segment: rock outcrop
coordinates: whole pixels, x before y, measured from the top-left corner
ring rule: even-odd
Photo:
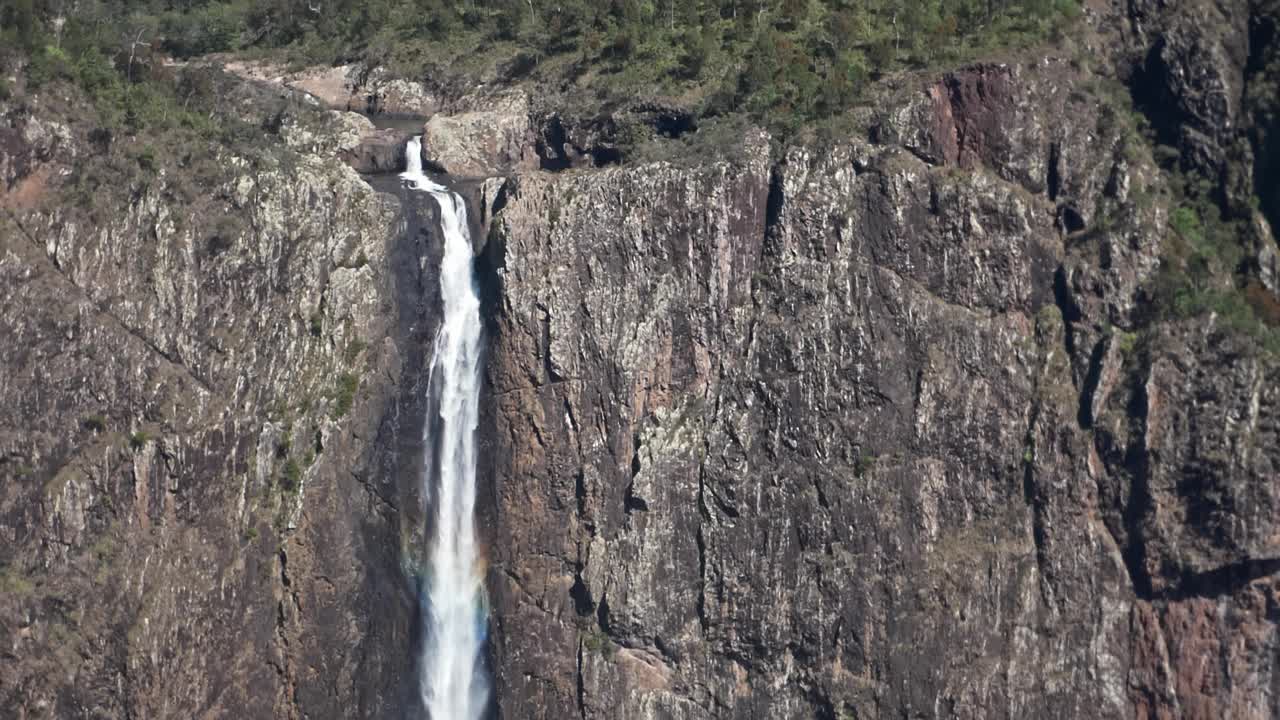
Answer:
[[[538,168],[538,164],[533,145],[534,136],[528,98],[523,92],[511,92],[495,96],[482,95],[471,99],[468,107],[456,113],[434,115],[425,124],[422,139],[422,151],[426,160],[445,172],[459,176],[482,177]]]
[[[406,133],[392,129],[373,130],[362,136],[356,146],[342,151],[339,156],[349,165],[359,172],[366,173],[385,173],[398,172],[405,169],[405,145],[407,138]]]
[[[323,107],[365,113],[429,117],[441,108],[441,100],[421,83],[390,77],[382,68],[370,68],[360,64],[353,64],[293,71],[269,63],[233,60],[222,64],[223,68],[245,79],[301,93]]]

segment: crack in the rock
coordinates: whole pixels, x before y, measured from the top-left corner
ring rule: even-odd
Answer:
[[[58,277],[74,289],[103,316],[114,322],[121,329],[141,342],[149,349],[177,369],[185,376],[211,395],[216,395],[210,384],[202,378],[196,375],[184,364],[162,349],[153,341],[139,331],[131,327],[100,303],[94,300],[84,288],[79,285],[63,270],[50,259],[50,265]],[[38,250],[42,257],[48,259],[42,244],[31,235],[10,209],[6,209],[6,213],[24,237]]]
[[[578,377],[569,377],[547,382],[534,384],[523,386],[490,391],[488,395],[493,398],[506,396],[512,394],[530,392],[572,383],[582,383],[585,379]]]
[[[1184,573],[1172,587],[1161,591],[1151,593],[1150,598],[1172,602],[1201,597],[1209,598],[1232,595],[1256,581],[1280,573],[1280,557],[1275,558],[1247,559],[1232,563],[1210,570],[1193,573]]]

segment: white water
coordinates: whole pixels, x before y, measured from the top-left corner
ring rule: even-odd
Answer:
[[[438,418],[427,417],[427,461],[423,479],[425,497],[434,497],[434,529],[430,551],[424,619],[425,642],[419,659],[421,696],[431,720],[475,720],[483,716],[489,693],[482,657],[487,625],[482,561],[477,543],[474,517],[476,466],[475,431],[477,426],[481,340],[480,303],[472,272],[472,250],[464,200],[422,174],[420,138],[412,138],[406,147],[407,169],[401,176],[413,188],[431,193],[439,205],[445,246],[439,274],[444,319],[435,339],[429,382],[429,412],[438,410]]]

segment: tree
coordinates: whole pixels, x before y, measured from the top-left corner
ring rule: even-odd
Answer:
[[[12,21],[17,33],[17,38],[20,46],[24,49],[29,51],[36,47],[37,31],[37,24],[33,0],[14,0],[12,11]]]

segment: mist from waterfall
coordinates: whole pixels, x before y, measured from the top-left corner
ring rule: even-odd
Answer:
[[[400,177],[414,189],[430,193],[439,204],[444,247],[439,276],[444,318],[435,339],[429,374],[423,491],[433,509],[427,530],[430,545],[423,603],[423,630],[422,655],[418,659],[420,692],[430,720],[475,720],[483,716],[490,692],[482,657],[487,629],[487,603],[483,585],[484,568],[475,529],[476,463],[475,433],[477,425],[482,330],[479,299],[472,267],[473,255],[464,199],[423,174],[419,136],[406,143],[407,169]]]

